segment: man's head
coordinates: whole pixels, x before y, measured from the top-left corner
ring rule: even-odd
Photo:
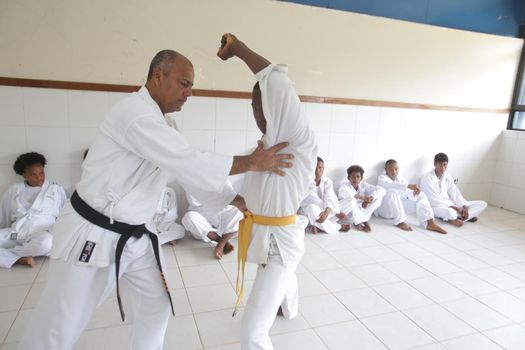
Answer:
[[[445,172],[448,166],[448,160],[449,162],[448,156],[444,153],[439,153],[435,155],[434,160],[435,173],[438,178],[441,178]]]
[[[324,171],[324,161],[321,157],[317,157],[317,165],[315,171],[315,179],[316,181],[320,180],[323,175]]]
[[[194,80],[194,71],[192,63],[184,56],[172,50],[163,50],[155,55],[150,64],[146,86],[151,96],[157,102],[163,114],[179,111],[181,110],[188,97],[192,95],[192,88]]]
[[[390,159],[385,162],[385,171],[388,177],[394,180],[397,178],[399,170],[399,166],[396,160],[392,159]]]
[[[47,162],[44,156],[35,152],[31,152],[20,155],[16,160],[13,166],[15,173],[22,176],[29,186],[42,186],[45,180],[45,175],[44,168]]]
[[[347,170],[348,179],[351,183],[354,188],[358,187],[363,178],[364,172],[364,170],[361,166],[357,165],[351,165]]]
[[[252,108],[254,116],[255,121],[260,131],[264,134],[266,134],[266,121],[265,117],[263,113],[262,102],[262,96],[260,88],[259,83],[256,83],[253,88],[252,93]]]

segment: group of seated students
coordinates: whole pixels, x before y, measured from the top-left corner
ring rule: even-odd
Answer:
[[[392,221],[394,225],[405,231],[412,231],[412,227],[406,222],[406,215],[415,212],[422,227],[443,234],[448,232],[437,224],[434,218],[436,217],[455,226],[460,227],[466,222],[475,222],[479,214],[486,209],[487,203],[483,201],[467,201],[462,195],[451,176],[446,172],[449,160],[447,154],[439,153],[434,156],[434,169],[421,177],[419,184],[410,184],[399,175],[399,165],[396,160],[390,159],[385,162],[385,172],[378,177],[376,186],[363,181],[364,169],[358,165],[352,165],[347,170],[347,181],[340,185],[336,194],[332,180],[324,176],[324,161],[318,157],[314,183],[307,197],[302,201],[299,213],[307,216],[309,224],[313,233],[324,232],[331,234],[350,231],[352,224],[360,231],[371,232],[370,220],[373,214]]]
[[[439,152],[434,158],[434,169],[422,177],[419,184],[410,184],[399,175],[399,164],[392,159],[385,162],[385,172],[378,177],[377,186],[363,181],[364,169],[358,165],[352,165],[347,170],[347,181],[340,185],[336,194],[332,180],[324,176],[324,161],[318,157],[311,190],[300,206],[299,213],[306,217],[313,233],[324,232],[331,234],[349,231],[353,225],[358,231],[371,232],[370,220],[373,214],[392,221],[394,225],[405,231],[412,231],[411,227],[406,221],[406,215],[415,212],[420,223],[425,229],[444,234],[448,232],[436,223],[435,217],[459,227],[466,221],[475,222],[478,215],[488,206],[485,201],[466,201],[447,171],[448,155]],[[46,158],[35,151],[18,156],[13,166],[15,173],[23,177],[23,181],[13,184],[3,195],[0,205],[0,267],[9,268],[15,264],[35,266],[34,256],[48,256],[52,246],[51,229],[67,199],[64,189],[59,185],[45,179]],[[236,207],[229,205],[219,212],[214,212],[190,194],[185,193],[189,206],[181,221],[182,225],[177,223],[177,204],[175,191],[167,187],[162,194],[153,222],[159,234],[159,242],[175,244],[176,240],[183,238],[187,230],[196,239],[213,244],[215,258],[220,259],[235,249],[229,240],[236,235],[239,222],[244,216]]]

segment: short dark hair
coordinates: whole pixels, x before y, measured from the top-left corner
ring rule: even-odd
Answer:
[[[168,49],[164,49],[166,50],[159,51],[153,58],[150,64],[147,79],[148,81],[152,78],[154,70],[159,67],[164,75],[167,75],[171,70],[172,64],[176,58],[179,54],[178,52]]]
[[[434,159],[434,163],[439,163],[446,162],[448,163],[449,161],[448,156],[444,153],[439,153],[435,155]]]
[[[324,161],[321,157],[317,156],[317,162],[320,162],[324,164]]]
[[[347,170],[347,174],[349,177],[352,173],[356,172],[360,173],[360,174],[362,178],[364,174],[364,170],[361,166],[357,165],[351,165]]]
[[[385,164],[385,170],[390,164],[394,164],[398,162],[394,159],[390,159],[386,161]]]
[[[23,175],[27,167],[32,165],[39,164],[44,168],[47,162],[46,159],[43,155],[36,152],[29,152],[18,156],[13,166],[15,173],[19,175]]]

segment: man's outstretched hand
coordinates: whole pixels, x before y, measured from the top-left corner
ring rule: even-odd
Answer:
[[[285,161],[293,159],[293,154],[278,154],[278,152],[288,146],[288,142],[283,142],[275,145],[267,149],[264,149],[263,142],[259,140],[257,148],[254,151],[250,156],[251,162],[250,170],[255,171],[269,171],[282,176],[286,173],[280,168],[289,168],[293,166],[291,162]]]

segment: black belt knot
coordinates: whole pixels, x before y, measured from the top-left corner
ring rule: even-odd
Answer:
[[[173,304],[167,283],[161,266],[159,250],[159,244],[157,235],[147,229],[145,224],[137,225],[132,225],[122,222],[111,220],[88,205],[85,201],[81,199],[76,190],[71,197],[71,203],[76,212],[85,219],[93,224],[121,235],[117,243],[115,254],[116,291],[118,303],[122,321],[125,321],[125,314],[122,305],[119,288],[119,283],[120,261],[125,246],[128,240],[132,237],[140,238],[145,234],[149,235],[158,267],[159,268],[162,280],[167,293],[171,308],[172,314],[175,316]]]

